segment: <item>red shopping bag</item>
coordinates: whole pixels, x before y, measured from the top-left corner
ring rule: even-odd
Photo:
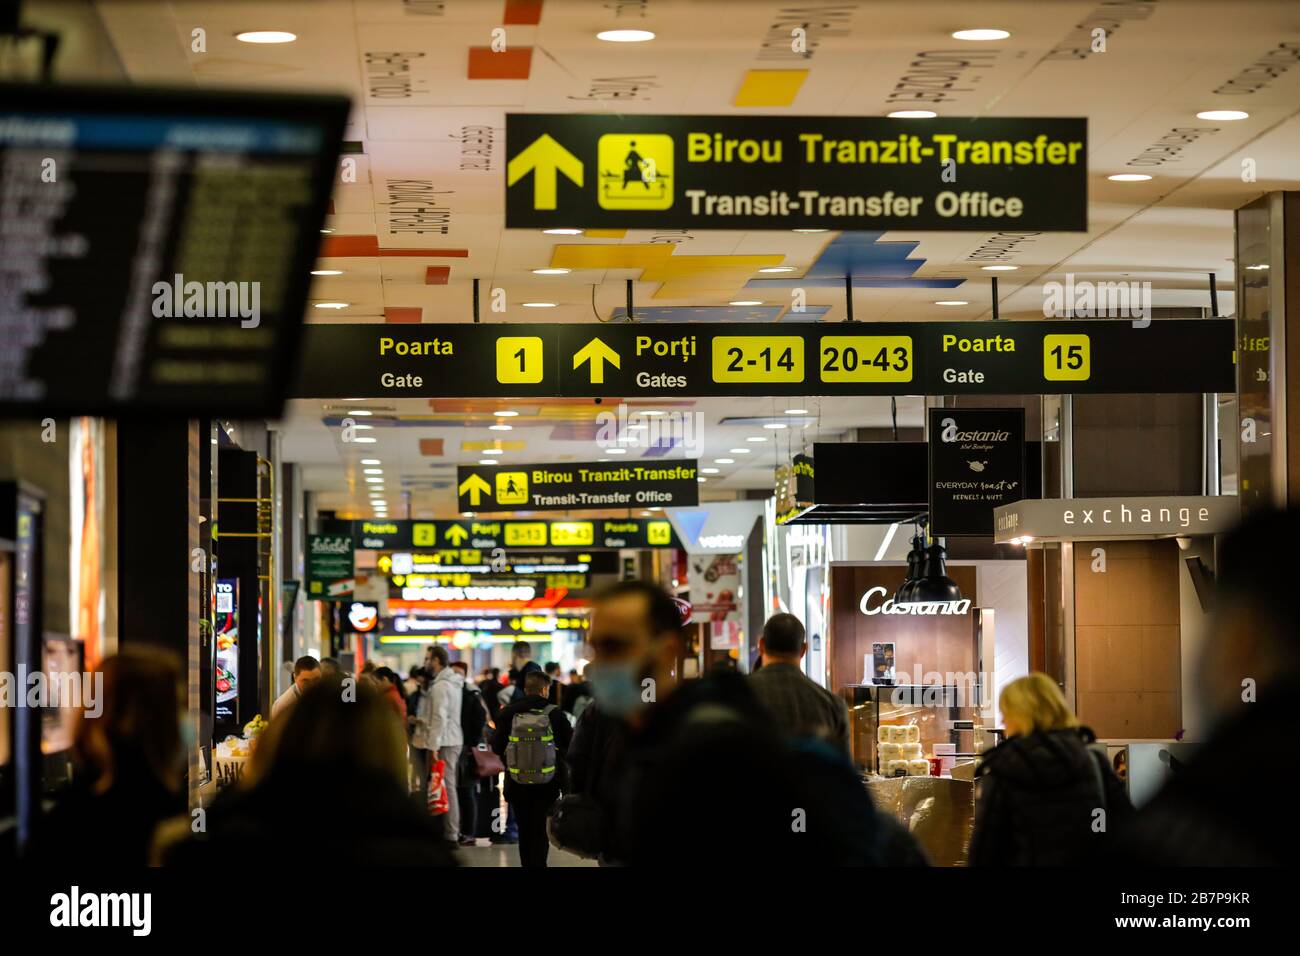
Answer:
[[[446,762],[440,758],[432,761],[428,793],[428,808],[431,815],[440,815],[449,812],[449,803],[445,780]]]

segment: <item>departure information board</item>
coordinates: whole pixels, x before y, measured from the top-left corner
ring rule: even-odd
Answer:
[[[308,289],[349,106],[345,97],[0,85],[0,342],[0,411],[10,415],[95,414],[276,415],[290,382]]]

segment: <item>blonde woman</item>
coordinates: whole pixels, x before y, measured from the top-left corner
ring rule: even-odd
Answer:
[[[1102,848],[1107,833],[1114,832],[1133,812],[1126,793],[1101,750],[1089,747],[1096,740],[1090,729],[1081,726],[1055,682],[1043,673],[1032,673],[1003,687],[999,700],[1007,736],[1006,741],[986,754],[977,773],[978,797],[969,859],[972,866],[1020,865],[1025,866],[1068,865],[1086,861]]]

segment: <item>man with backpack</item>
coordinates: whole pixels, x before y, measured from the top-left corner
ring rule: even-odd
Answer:
[[[564,761],[572,735],[572,728],[564,712],[548,700],[550,679],[539,667],[525,673],[523,680],[524,696],[503,708],[498,717],[491,748],[503,758],[506,768],[505,795],[518,820],[521,867],[546,867],[549,850],[547,818],[564,786]]]
[[[466,679],[462,689],[461,710],[461,721],[463,745],[457,776],[457,799],[460,811],[460,846],[476,846],[478,802],[475,797],[478,784],[477,765],[474,754],[479,744],[485,742],[485,732],[488,721],[488,711],[481,692],[477,685]],[[456,661],[451,665],[463,678],[467,678],[468,666],[464,661]]]

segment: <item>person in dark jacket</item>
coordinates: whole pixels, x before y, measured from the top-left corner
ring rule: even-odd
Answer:
[[[588,703],[577,720],[568,753],[569,792],[584,795],[598,807],[604,823],[600,837],[601,843],[597,857],[600,865],[618,865],[624,857],[617,844],[618,824],[617,820],[622,764],[630,730],[627,721],[604,712],[598,703]]]
[[[628,727],[626,745],[615,771],[614,842],[623,863],[680,867],[724,858],[729,866],[770,868],[791,865],[873,865],[889,860],[897,832],[881,826],[864,785],[842,753],[813,741],[795,749],[754,694],[743,674],[723,670],[698,680],[679,682],[675,676],[684,647],[681,614],[671,597],[652,584],[630,580],[613,585],[594,600],[589,641],[594,656],[588,671],[599,712],[622,719]],[[716,808],[717,813],[701,813],[701,807]]]
[[[142,649],[127,649],[103,661],[101,710],[98,716],[82,715],[72,747],[76,782],[34,829],[33,859],[66,861],[83,856],[120,866],[143,866],[150,862],[155,831],[163,821],[186,812],[182,783],[185,764],[178,719],[182,706],[180,671],[174,659],[160,652]]]
[[[839,748],[846,757],[851,755],[850,736],[847,707],[844,701],[816,683],[805,674],[800,665],[807,648],[805,627],[793,614],[777,613],[765,623],[760,641],[760,662],[763,667],[749,676],[750,687],[762,703],[771,711],[783,733],[793,737],[808,737],[824,740]]]
[[[985,754],[977,772],[978,796],[969,856],[971,866],[1055,866],[1080,864],[1100,856],[1109,834],[1129,821],[1133,810],[1122,783],[1116,777],[1105,754],[1089,747],[1096,740],[1090,729],[1080,726],[1057,685],[1046,674],[1032,673],[1005,686],[998,701],[1009,739]]]
[[[510,697],[510,702],[516,702],[526,694],[524,683],[528,673],[535,671],[542,671],[541,666],[531,659],[532,650],[530,642],[519,640],[512,645],[512,665],[510,671],[510,681],[513,686],[513,691]]]
[[[286,716],[273,722],[260,739],[243,782],[223,792],[206,812],[206,832],[189,834],[165,853],[164,863],[200,867],[209,873],[235,859],[269,873],[291,866],[326,872],[329,867],[356,865],[454,866],[453,854],[443,841],[441,821],[413,804],[408,795],[405,736],[401,725],[393,719],[388,699],[368,684],[345,685],[338,680],[321,679],[307,691]]]
[[[1184,764],[1171,759],[1169,780],[1150,802],[1141,807],[1131,827],[1119,835],[1116,862],[1146,866],[1293,866],[1300,851],[1300,833],[1294,824],[1294,794],[1300,785],[1300,769],[1292,756],[1300,723],[1300,630],[1296,625],[1295,586],[1289,563],[1279,559],[1279,544],[1300,535],[1300,511],[1264,511],[1251,515],[1219,545],[1211,624],[1197,664],[1197,704],[1205,709],[1205,731],[1192,727],[1193,739],[1204,740]],[[1266,783],[1247,786],[1246,775],[1265,767]]]
[[[543,783],[525,783],[513,779],[508,759],[505,777],[505,798],[515,813],[518,826],[520,863],[525,868],[546,867],[549,850],[546,819],[565,786],[565,760],[572,735],[572,727],[563,712],[548,700],[550,679],[540,667],[526,673],[524,684],[524,696],[501,710],[492,742],[493,750],[504,759],[512,736],[512,726],[515,715],[531,712],[547,712],[557,752],[555,773],[550,781]]]

